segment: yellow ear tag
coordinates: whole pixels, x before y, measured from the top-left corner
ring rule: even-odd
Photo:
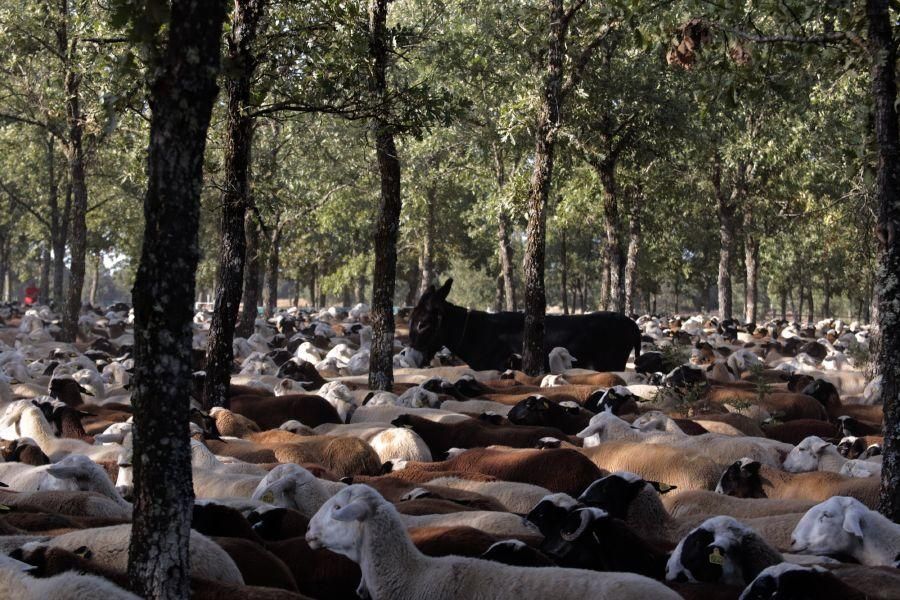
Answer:
[[[6,505],[0,504],[0,512],[7,512],[12,510],[11,507],[10,507]]]
[[[673,488],[668,484],[664,483],[660,483],[659,485],[659,489],[661,493],[663,493],[667,492]]]
[[[721,552],[719,548],[714,548],[713,552],[709,556],[709,561],[711,564],[724,565],[725,559]]]
[[[274,503],[274,494],[270,491],[271,492],[266,492],[261,498],[262,501],[268,503]]]

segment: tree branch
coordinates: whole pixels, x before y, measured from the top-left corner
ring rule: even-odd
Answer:
[[[608,34],[617,28],[619,22],[615,21],[607,25],[606,29],[597,34],[581,51],[571,68],[568,76],[562,86],[560,92],[560,97],[565,97],[581,81],[584,70],[593,53],[600,45],[604,40]]]
[[[39,213],[27,202],[22,199],[17,192],[10,187],[7,183],[0,179],[0,189],[7,194],[12,201],[24,208],[30,213],[49,230],[51,227],[49,221],[44,216]]]
[[[746,40],[758,43],[816,44],[825,45],[849,41],[868,53],[868,48],[864,40],[855,33],[850,31],[836,32],[829,32],[809,36],[785,34],[769,35],[754,34],[720,24],[715,22],[707,21],[707,25]]]

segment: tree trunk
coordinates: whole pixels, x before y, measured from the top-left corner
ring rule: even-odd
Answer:
[[[242,306],[239,323],[236,328],[235,335],[246,338],[253,334],[257,317],[261,283],[260,273],[261,245],[261,234],[260,227],[257,217],[252,211],[248,211],[245,216],[244,222],[246,249],[245,254],[246,258],[243,276],[243,291],[241,300]]]
[[[745,313],[744,318],[746,323],[755,323],[758,315],[758,283],[759,261],[759,240],[752,234],[748,232],[745,239],[745,259],[746,279],[745,302]]]
[[[316,263],[313,263],[310,269],[309,279],[307,283],[309,291],[309,303],[310,307],[315,307],[316,299],[316,291],[317,275],[318,267]]]
[[[623,272],[625,267],[621,243],[619,239],[619,233],[621,229],[621,221],[618,208],[618,191],[615,176],[616,162],[605,162],[597,169],[604,191],[603,205],[604,209],[604,221],[606,242],[605,249],[609,277],[608,292],[608,299],[603,298],[604,306],[615,312],[623,312],[625,295]]]
[[[542,95],[535,136],[534,166],[530,184],[524,265],[525,287],[525,315],[523,337],[522,370],[532,376],[540,374],[544,371],[544,346],[546,299],[544,275],[545,265],[546,212],[553,172],[553,162],[557,133],[561,123],[562,84],[565,41],[567,27],[562,0],[549,0],[549,43],[545,75],[542,84]]]
[[[102,258],[99,252],[93,257],[91,284],[89,291],[89,302],[92,307],[96,306],[99,287],[99,282],[101,274],[101,270]]]
[[[51,259],[50,251],[47,244],[45,242],[41,247],[41,263],[39,289],[39,303],[44,304],[49,302]]]
[[[55,195],[51,198],[51,242],[53,249],[53,278],[52,293],[53,301],[59,309],[65,302],[64,292],[65,270],[65,252],[68,235],[68,225],[72,202],[72,185],[68,182],[65,187],[65,199],[62,214],[60,214]]]
[[[561,293],[563,313],[567,316],[569,313],[569,308],[567,292],[568,265],[566,232],[563,228],[560,233],[561,275]]]
[[[735,216],[736,208],[732,201],[725,192],[722,186],[722,172],[721,157],[717,152],[714,163],[713,180],[719,223],[720,245],[720,251],[717,286],[718,290],[718,297],[719,315],[722,320],[731,319],[733,314],[732,295],[732,285],[730,268],[734,248]]]
[[[610,278],[610,265],[608,252],[605,251],[601,253],[600,284],[600,295],[598,301],[598,308],[601,310],[609,310]]]
[[[500,266],[504,289],[503,295],[504,301],[504,309],[507,311],[515,311],[517,306],[514,277],[513,256],[513,248],[510,239],[509,231],[510,227],[509,217],[501,211],[498,220],[498,233],[499,255]]]
[[[812,284],[807,289],[808,304],[809,308],[808,318],[808,322],[815,323],[815,313]]]
[[[371,312],[372,338],[370,358],[369,385],[371,389],[391,391],[393,383],[393,354],[394,322],[393,305],[395,285],[399,222],[402,205],[400,164],[395,143],[393,128],[386,119],[386,113],[373,118],[371,125],[373,130],[381,183],[380,201],[374,235],[375,262],[373,276],[373,299]],[[384,104],[381,110],[386,111],[390,108],[386,80],[388,65],[390,58],[388,29],[386,24],[389,0],[371,0],[369,14],[369,54],[374,63],[369,82],[371,90]]]
[[[493,308],[494,312],[501,312],[504,308],[504,279],[502,274],[498,274],[495,279],[495,291]]]
[[[823,276],[824,280],[823,291],[823,302],[822,306],[823,318],[832,318],[830,303],[832,291],[830,274],[826,271]]]
[[[221,200],[221,239],[214,306],[207,343],[203,404],[206,411],[215,406],[225,406],[234,361],[233,342],[241,297],[247,244],[244,224],[249,204],[249,173],[253,135],[253,119],[246,113],[250,103],[251,83],[256,62],[251,49],[260,17],[263,0],[237,0],[234,7],[231,32],[227,38],[227,53],[229,62],[236,69],[224,80],[227,93],[226,132],[224,146],[225,184]]]
[[[870,53],[873,59],[871,75],[875,109],[875,127],[879,150],[876,190],[879,206],[877,230],[879,245],[879,259],[876,271],[878,329],[881,339],[875,360],[882,378],[882,396],[884,404],[884,453],[879,510],[894,522],[900,522],[900,324],[900,282],[897,275],[900,271],[900,237],[897,230],[900,225],[900,172],[900,144],[895,103],[897,94],[895,78],[896,54],[887,0],[866,0]]]
[[[280,248],[283,226],[282,224],[276,223],[269,240],[269,249],[266,266],[266,271],[264,293],[264,313],[267,318],[272,317],[275,313],[277,309],[280,256]],[[346,306],[350,302],[345,302]]]
[[[624,288],[624,313],[629,316],[635,313],[636,287],[637,260],[640,249],[641,239],[640,205],[641,199],[639,194],[633,200],[630,213],[629,241],[625,265]]]
[[[361,275],[357,278],[356,283],[355,296],[358,303],[366,304],[366,277],[363,275]]]
[[[426,197],[426,219],[423,234],[422,246],[420,258],[420,263],[421,279],[419,287],[419,295],[424,294],[430,284],[434,283],[435,278],[434,267],[434,239],[436,188],[432,186],[427,190]]]
[[[60,2],[60,25],[57,31],[58,46],[65,57],[65,105],[68,134],[66,149],[69,171],[69,177],[72,188],[72,202],[70,254],[70,278],[62,317],[60,341],[72,342],[76,341],[82,299],[85,271],[86,237],[86,216],[88,197],[86,182],[83,142],[84,122],[80,108],[80,90],[81,76],[75,69],[78,37],[74,37],[70,40],[68,34],[70,11],[67,0]]]
[[[135,365],[132,385],[134,416],[134,511],[127,571],[133,591],[144,599],[182,599],[190,596],[190,560],[189,547],[193,501],[189,420],[192,379],[192,325],[195,276],[199,253],[197,236],[207,129],[218,88],[216,84],[225,3],[214,0],[172,0],[167,45],[161,55],[161,63],[148,71],[156,76],[150,83],[149,103],[152,113],[147,164],[148,189],[144,199],[145,226],[141,256],[132,293],[135,316]]]
[[[680,277],[676,276],[674,284],[674,313],[677,315],[680,311],[680,290],[681,286]]]

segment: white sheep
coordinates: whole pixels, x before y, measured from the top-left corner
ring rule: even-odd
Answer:
[[[546,375],[541,381],[540,387],[544,388],[549,387],[555,387],[559,386],[570,385],[568,381],[564,379],[562,375],[555,374]]]
[[[252,499],[276,506],[296,510],[307,518],[311,517],[327,500],[346,486],[342,483],[323,480],[317,478],[307,470],[293,463],[286,463],[275,467],[269,474],[262,478],[251,496]]]
[[[294,355],[296,359],[314,364],[314,365],[323,359],[323,353],[310,342],[302,342],[297,348]]]
[[[414,408],[436,408],[441,404],[438,395],[425,389],[420,386],[413,386],[404,391],[397,399],[394,403],[398,406]]]
[[[402,414],[411,414],[437,422],[448,423],[464,421],[471,417],[438,409],[420,408],[409,408],[398,406],[371,406],[367,404],[358,408],[351,417],[350,423],[383,423],[388,424]]]
[[[565,347],[554,347],[549,354],[549,364],[551,374],[558,375],[565,373],[565,371],[573,368],[573,363],[577,362],[577,358],[573,357]]]
[[[91,551],[90,561],[102,567],[126,573],[131,533],[131,524],[104,527],[78,530],[55,537],[45,542],[33,542],[23,545],[23,551],[32,551],[41,546],[57,547],[74,552],[84,546]],[[235,563],[219,545],[196,531],[190,531],[190,559],[192,576],[228,584],[243,585],[244,580]]]
[[[694,436],[655,430],[643,431],[609,412],[602,412],[592,417],[587,427],[576,435],[584,440],[584,447],[594,447],[606,441],[639,441],[652,444],[662,444],[678,448],[691,449],[715,458],[721,462],[732,462],[744,457],[751,457],[766,465],[781,466],[781,454],[789,452],[792,446],[773,440],[751,436],[739,437],[710,433]]]
[[[413,544],[404,530],[403,521],[395,508],[370,487],[363,485],[353,485],[341,491],[325,503],[311,520],[306,538],[312,549],[325,548],[348,557],[361,565],[362,579],[358,593],[376,600],[395,598],[428,598],[432,600],[447,600],[459,598],[491,597],[496,600],[517,600],[530,597],[550,597],[560,600],[589,598],[600,600],[615,598],[619,600],[654,598],[662,600],[675,599],[681,597],[658,582],[635,574],[605,573],[551,567],[536,569],[509,566],[479,559],[454,556],[430,557],[423,555]]]
[[[368,373],[369,368],[370,356],[369,350],[364,349],[360,349],[348,360],[346,368],[350,376],[351,375],[362,375]]]
[[[864,565],[900,567],[900,525],[894,523],[879,513],[869,509],[856,499],[843,496],[835,496],[811,508],[801,519],[792,533],[791,551],[800,553],[825,555],[838,554],[848,555]]]
[[[376,452],[383,463],[388,461],[399,460],[422,462],[431,462],[433,458],[429,448],[422,438],[410,429],[402,427],[393,427],[384,430],[367,440],[369,444]]]
[[[40,409],[32,405],[30,401],[22,400],[8,406],[6,411],[0,419],[0,439],[17,439],[23,437],[28,437],[34,440],[45,454],[53,461],[73,453],[85,455],[95,460],[115,460],[119,455],[121,448],[115,444],[110,444],[99,446],[90,445],[80,440],[67,438],[57,438],[52,426],[48,422]]]
[[[341,382],[333,381],[322,385],[316,394],[328,401],[336,410],[343,422],[348,422],[357,408],[357,401],[347,386]]]
[[[430,481],[429,485],[468,491],[494,498],[508,510],[513,513],[526,514],[543,499],[550,494],[549,490],[540,486],[526,483],[506,481],[479,481],[454,477],[441,477]],[[399,470],[395,465],[394,470]]]
[[[3,592],[4,597],[19,600],[69,600],[75,598],[101,598],[105,600],[139,600],[139,597],[118,587],[112,583],[102,578],[69,571],[49,578],[34,578],[27,574],[33,566],[0,554],[0,588]]]
[[[122,498],[114,487],[104,469],[86,456],[74,454],[66,457],[56,463],[39,466],[32,466],[19,463],[5,463],[0,466],[0,479],[12,489],[23,491],[63,490],[76,491],[92,491],[115,501],[122,509],[131,510],[131,505]]]
[[[704,581],[743,586],[747,585],[766,567],[781,563],[783,559],[780,553],[765,542],[756,532],[730,516],[718,516],[706,520],[679,542],[666,564],[666,581],[685,580],[692,582]]]
[[[873,461],[848,459],[840,454],[836,446],[816,436],[808,436],[792,449],[784,461],[784,469],[789,472],[798,473],[818,470],[836,472],[857,477],[880,476],[881,470],[881,465]]]

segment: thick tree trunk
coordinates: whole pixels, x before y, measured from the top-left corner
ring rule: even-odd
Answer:
[[[128,568],[131,587],[136,594],[147,599],[182,599],[190,596],[190,539],[193,498],[189,428],[190,398],[192,386],[192,325],[195,276],[199,253],[197,240],[204,151],[212,108],[218,89],[216,84],[225,3],[215,0],[172,0],[167,43],[160,64],[149,71],[156,76],[150,83],[151,124],[147,166],[148,188],[144,200],[145,228],[142,251],[132,295],[135,314],[135,370],[132,384],[134,416],[134,509]]]
[[[569,313],[569,307],[567,291],[568,283],[568,258],[566,234],[565,229],[562,229],[560,233],[560,237],[561,283],[561,294],[563,313],[567,316]]]
[[[504,308],[504,298],[505,294],[504,287],[504,279],[502,275],[498,274],[495,279],[495,291],[493,307],[494,312],[501,312]]]
[[[618,205],[618,191],[615,175],[616,166],[614,162],[605,162],[597,169],[604,191],[603,208],[604,206],[605,246],[606,260],[609,275],[608,294],[608,299],[604,299],[604,305],[614,312],[623,312],[625,295],[626,295],[623,275],[625,267],[625,260],[619,235],[621,228],[621,222]]]
[[[735,225],[734,221],[736,208],[732,200],[725,192],[722,186],[722,173],[721,156],[717,154],[714,163],[713,180],[719,224],[720,246],[718,275],[717,279],[719,315],[722,320],[731,319],[733,314],[732,293],[732,284],[730,268],[734,246]]]
[[[281,224],[276,223],[269,240],[269,250],[266,265],[265,286],[263,291],[264,299],[264,313],[267,318],[272,317],[277,310],[280,258],[280,246],[283,228]],[[345,302],[346,306],[350,302]]]
[[[629,241],[625,263],[624,282],[624,313],[629,316],[635,313],[637,261],[640,248],[641,236],[640,205],[641,199],[638,194],[633,200],[630,212]]]
[[[60,341],[74,342],[77,336],[79,315],[82,305],[82,293],[84,284],[86,244],[86,215],[88,199],[85,170],[83,142],[84,123],[80,108],[80,91],[81,75],[75,71],[75,66],[78,38],[68,39],[68,25],[70,13],[66,0],[60,3],[61,21],[57,34],[60,50],[65,50],[65,86],[66,100],[65,104],[68,133],[66,152],[68,161],[70,183],[72,187],[71,239],[69,244],[70,256],[70,278],[62,317]]]
[[[433,284],[435,279],[434,266],[434,239],[436,188],[432,186],[427,190],[426,199],[426,215],[419,266],[421,274],[421,278],[419,288],[419,297],[427,290],[429,285]]]
[[[251,49],[256,33],[264,0],[237,0],[234,7],[231,32],[227,40],[228,58],[235,70],[225,81],[228,98],[226,116],[225,159],[225,185],[222,196],[221,237],[215,299],[207,344],[203,404],[205,409],[225,405],[233,364],[233,341],[242,291],[246,250],[245,219],[249,202],[249,173],[253,135],[253,119],[246,113],[250,103],[251,83],[256,62]]]
[[[900,308],[900,282],[897,277],[900,272],[900,185],[900,145],[895,101],[897,95],[895,77],[896,54],[887,0],[866,0],[870,53],[873,59],[871,73],[875,110],[875,127],[879,153],[876,193],[879,203],[877,231],[879,243],[879,262],[876,270],[877,308],[880,345],[875,360],[882,378],[882,396],[884,404],[884,453],[879,510],[895,522],[900,522]]]
[[[369,387],[376,390],[391,390],[393,383],[394,300],[399,222],[402,205],[400,164],[394,139],[393,127],[381,115],[373,119],[372,126],[381,182],[380,201],[374,235],[375,262],[373,276],[373,297],[371,317],[373,331],[370,356]],[[369,54],[374,63],[370,78],[370,87],[375,96],[386,103],[382,110],[388,110],[386,74],[390,57],[389,46],[390,42],[386,23],[389,0],[371,0],[369,14]]]
[[[748,232],[745,239],[745,268],[746,272],[745,307],[745,311],[744,318],[746,323],[755,323],[758,315],[758,283],[759,261],[759,240],[754,236]]]
[[[509,217],[501,211],[498,220],[498,234],[499,256],[500,267],[504,290],[503,294],[504,302],[504,309],[507,311],[515,311],[517,307],[516,295],[514,278],[513,255],[513,248],[510,239],[510,226]]]
[[[256,215],[252,212],[248,211],[245,216],[244,223],[246,247],[245,258],[245,266],[243,276],[243,291],[241,300],[242,306],[239,323],[234,334],[246,338],[253,334],[257,317],[261,283],[260,273],[261,245],[261,235],[260,226]]]
[[[525,292],[525,315],[523,337],[523,371],[533,376],[542,373],[544,369],[544,346],[546,299],[544,275],[545,265],[546,212],[552,180],[555,144],[561,120],[563,66],[565,55],[565,42],[569,16],[564,12],[562,0],[549,0],[549,32],[545,71],[542,83],[542,92],[535,136],[534,163],[527,206],[528,222],[526,230],[526,246],[524,260]]]

